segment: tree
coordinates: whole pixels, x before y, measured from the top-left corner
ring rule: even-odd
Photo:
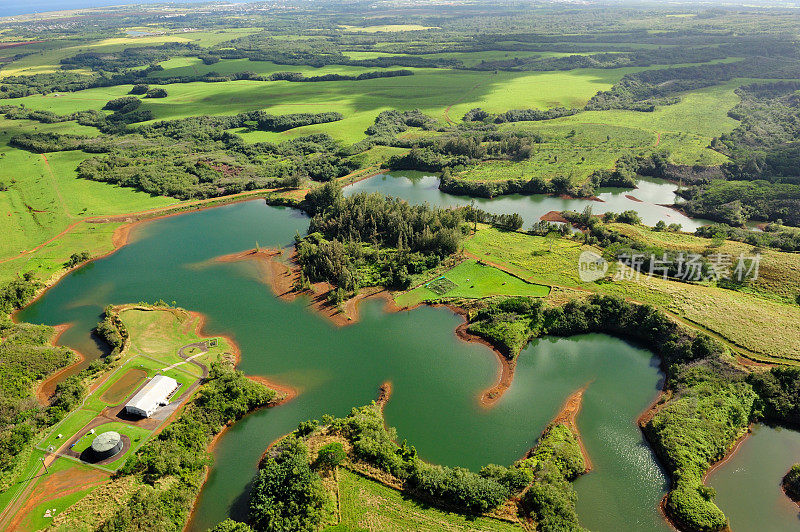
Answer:
[[[67,268],[71,268],[89,260],[91,257],[91,253],[85,250],[84,251],[73,253],[68,260],[64,265]]]
[[[303,444],[296,440],[290,440],[280,445],[277,456],[265,460],[255,480],[251,490],[250,511],[250,522],[255,531],[271,531],[275,530],[288,531],[313,530],[319,526],[322,520],[324,507],[328,501],[328,496],[318,475],[312,471],[307,458],[307,450]]]
[[[341,443],[337,442],[333,442],[324,446],[319,450],[316,462],[317,467],[332,469],[338,466],[342,461],[346,459],[347,455]]]
[[[147,90],[146,95],[147,98],[163,98],[168,96],[166,89],[160,88],[154,88]]]
[[[210,532],[253,532],[253,529],[247,524],[235,521],[229,518],[219,524],[210,530]]]
[[[145,94],[149,91],[149,86],[145,84],[135,84],[129,92],[129,94],[136,95],[140,95]]]
[[[554,231],[549,231],[545,236],[545,238],[549,245],[549,252],[552,252],[554,242],[558,240],[560,238],[560,234],[558,232]]]

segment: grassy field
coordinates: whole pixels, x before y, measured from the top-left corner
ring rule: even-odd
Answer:
[[[578,276],[578,259],[582,250],[590,248],[574,241],[566,239],[550,241],[543,237],[532,236],[522,233],[501,231],[497,229],[487,227],[480,230],[463,244],[465,251],[488,263],[497,263],[510,272],[529,281],[546,285],[590,288],[594,283],[582,283]]]
[[[347,31],[356,32],[372,33],[383,32],[392,32],[417,31],[438,28],[431,26],[425,26],[414,24],[390,24],[386,25],[362,26],[341,25],[341,27]]]
[[[782,252],[767,248],[756,249],[752,246],[743,242],[727,241],[718,246],[712,246],[712,240],[681,233],[657,232],[643,226],[633,226],[625,224],[610,224],[612,229],[638,241],[665,249],[695,253],[725,254],[732,257],[734,265],[740,256],[751,257],[757,254],[761,256],[757,279],[751,280],[737,290],[776,299],[781,302],[794,303],[800,291],[800,254]]]
[[[727,157],[709,147],[712,138],[731,131],[739,122],[727,116],[728,111],[738,103],[739,98],[733,91],[747,80],[737,80],[725,84],[684,94],[679,104],[660,107],[651,113],[620,110],[582,112],[573,116],[541,122],[521,122],[505,124],[500,128],[507,131],[522,131],[539,134],[543,139],[530,159],[522,162],[492,162],[471,168],[459,174],[459,178],[475,181],[484,181],[539,177],[548,179],[558,175],[572,176],[573,182],[582,183],[594,170],[612,168],[617,159],[626,154],[643,154],[655,149],[667,150],[673,163],[691,165],[717,165],[726,162]]]
[[[406,498],[399,492],[341,468],[338,472],[341,515],[341,521],[339,525],[328,530],[345,531],[366,530],[371,531],[416,531],[420,530],[477,531],[492,531],[521,530],[521,528],[512,524],[484,517],[474,518],[439,510]]]
[[[796,281],[798,255],[764,251],[764,274],[752,287],[752,293],[695,284],[684,283],[643,276],[629,280],[584,283],[578,278],[578,261],[581,251],[590,248],[568,239],[556,240],[551,251],[545,238],[518,233],[508,233],[485,227],[465,242],[465,250],[483,260],[532,282],[553,286],[619,296],[660,307],[726,339],[757,356],[769,358],[800,360],[800,306],[779,297],[783,291],[791,291]],[[652,239],[660,238],[677,246],[680,241],[699,246],[699,239],[690,235],[659,234],[653,233]],[[743,245],[728,241],[720,250],[738,251]],[[749,246],[745,246],[748,256],[753,249]],[[561,297],[560,291],[550,295]]]
[[[494,113],[522,107],[546,108],[561,105],[569,106],[582,105],[599,90],[607,89],[625,74],[639,69],[622,68],[603,70],[586,69],[561,72],[502,73],[490,74],[480,72],[440,69],[415,69],[415,76],[351,81],[323,82],[308,83],[241,81],[217,83],[192,83],[167,85],[168,98],[144,101],[143,107],[151,109],[157,119],[181,118],[190,116],[232,114],[255,109],[264,109],[275,114],[334,111],[340,112],[346,117],[342,121],[293,129],[282,134],[280,138],[290,138],[308,133],[325,132],[345,142],[355,142],[364,138],[364,131],[381,111],[389,109],[418,109],[442,120],[458,120],[471,108],[482,107]],[[61,114],[88,109],[100,109],[108,100],[125,95],[131,86],[120,86],[85,90],[56,97],[39,95],[7,100],[8,104],[22,104],[35,109],[48,109]]]
[[[396,301],[400,305],[406,307],[412,306],[425,301],[437,300],[443,297],[450,298],[481,298],[496,295],[506,295],[540,297],[546,297],[549,293],[549,287],[527,282],[496,268],[480,263],[475,260],[466,260],[454,268],[416,288],[399,296]]]
[[[266,75],[278,72],[299,72],[310,77],[330,74],[355,75],[371,71],[396,70],[400,67],[385,68],[352,66],[346,65],[328,65],[321,67],[314,67],[303,65],[281,65],[267,61],[251,61],[247,59],[226,59],[212,65],[206,65],[199,59],[195,57],[178,57],[159,63],[165,70],[151,73],[150,78],[167,78],[172,77],[202,75],[212,72],[223,74],[238,73],[248,71]]]
[[[133,35],[121,34],[120,36],[100,39],[70,38],[59,38],[19,48],[20,53],[35,52],[3,65],[0,71],[0,77],[54,72],[59,70],[61,60],[82,53],[92,52],[105,53],[119,52],[127,48],[157,45],[170,42],[183,43],[195,43],[201,46],[211,46],[225,41],[254,33],[261,30],[253,28],[236,28],[213,31],[201,31],[187,32],[154,28],[131,28],[131,30],[158,32],[165,31],[164,35]]]
[[[133,308],[120,311],[120,317],[127,328],[131,337],[129,352],[149,357],[169,365],[183,362],[177,354],[179,347],[204,340],[197,334],[196,329],[200,317],[181,309],[157,310],[145,310]],[[226,338],[219,337],[215,346],[209,348],[207,353],[196,359],[201,362],[206,363],[219,360],[225,356],[232,356],[233,348]],[[184,364],[178,367],[183,370],[195,373],[198,369],[192,364]]]
[[[0,241],[0,261],[5,261],[54,237],[71,224],[96,216],[115,215],[173,204],[177,201],[171,198],[155,197],[131,189],[78,179],[76,171],[77,164],[90,155],[76,151],[38,155],[10,147],[7,142],[14,135],[23,132],[45,132],[79,134],[92,136],[100,133],[94,128],[81,126],[73,122],[46,124],[24,120],[9,120],[0,117],[0,182],[8,186],[8,191],[0,191],[0,232],[5,236]],[[33,271],[45,280],[63,268],[63,264],[72,253],[87,250],[96,255],[112,250],[111,237],[118,224],[85,224],[63,238],[49,244],[36,253],[6,262],[0,262],[0,283],[23,271]]]

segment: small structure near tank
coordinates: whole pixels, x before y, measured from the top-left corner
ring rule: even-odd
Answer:
[[[101,461],[113,457],[121,451],[123,447],[123,441],[121,435],[117,432],[113,431],[109,431],[101,434],[94,439],[90,447],[91,457],[94,461]]]

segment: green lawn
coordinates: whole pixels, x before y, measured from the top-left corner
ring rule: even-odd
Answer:
[[[491,266],[486,265],[473,260],[467,260],[440,276],[398,297],[396,302],[403,307],[412,306],[421,302],[435,300],[445,297],[450,298],[480,298],[497,295],[541,297],[546,297],[549,293],[549,287],[537,284],[529,283]],[[446,283],[445,291],[437,288]],[[442,278],[446,279],[445,283],[441,283]]]
[[[581,250],[589,248],[569,239],[559,239],[552,242],[543,237],[533,236],[522,233],[508,232],[488,227],[479,230],[474,236],[466,240],[463,248],[484,261],[501,263],[504,268],[530,281],[547,285],[586,287],[594,286],[594,283],[582,283],[578,276],[578,261]]]
[[[116,470],[123,465],[127,457],[132,455],[147,439],[150,435],[152,431],[120,422],[111,422],[96,427],[94,434],[86,433],[78,440],[72,450],[80,454],[89,447],[96,436],[109,431],[113,431],[126,436],[130,439],[130,448],[126,453],[118,455],[116,459],[109,463],[102,466],[103,467]]]
[[[47,449],[51,447],[56,450],[62,445],[76,434],[89,422],[96,417],[101,409],[92,409],[82,408],[71,413],[51,430],[47,436],[36,446],[42,449]],[[61,434],[61,438],[56,437]]]
[[[400,492],[341,468],[338,472],[341,515],[341,523],[332,530],[407,531],[430,530],[467,531],[493,531],[522,530],[519,526],[490,518],[465,516],[440,510],[404,497]]]

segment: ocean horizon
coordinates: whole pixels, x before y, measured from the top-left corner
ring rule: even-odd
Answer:
[[[30,14],[78,9],[82,9],[120,5],[153,4],[201,3],[199,0],[85,0],[16,0],[4,1],[0,0],[0,17],[7,17]],[[226,0],[226,3],[239,3],[245,0]]]

